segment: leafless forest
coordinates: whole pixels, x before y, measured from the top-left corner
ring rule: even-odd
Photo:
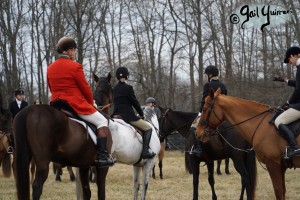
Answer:
[[[27,101],[32,104],[35,99],[40,98],[44,103],[48,103],[50,95],[47,86],[45,74],[48,65],[55,60],[55,45],[59,38],[66,35],[74,37],[78,44],[78,61],[84,65],[85,73],[93,89],[92,72],[104,76],[109,72],[114,73],[117,67],[126,65],[130,70],[130,84],[134,85],[138,97],[141,103],[149,96],[156,97],[160,105],[186,111],[197,111],[202,93],[202,86],[206,80],[203,74],[205,67],[210,64],[218,66],[222,81],[226,83],[230,95],[258,101],[274,105],[280,105],[287,99],[291,90],[284,84],[272,81],[273,77],[277,75],[284,76],[289,78],[293,77],[292,67],[283,64],[284,51],[292,45],[299,45],[300,37],[300,0],[255,1],[221,0],[46,0],[2,0],[0,8],[0,86],[2,98],[1,106],[7,107],[8,103],[13,97],[15,88],[22,87],[26,90]],[[230,21],[230,17],[239,6],[259,4],[268,5],[280,5],[284,9],[290,11],[290,19],[276,26],[272,26],[276,21],[270,20],[271,25],[265,27],[263,31],[258,27],[241,28],[241,24],[234,24]]]

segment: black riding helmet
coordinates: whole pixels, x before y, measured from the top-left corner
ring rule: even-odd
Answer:
[[[15,91],[15,96],[18,95],[24,95],[25,94],[24,89],[20,88],[17,88]]]
[[[211,65],[207,67],[206,66],[205,73],[205,74],[210,75],[213,77],[214,76],[218,76],[219,75],[219,71],[217,67]]]
[[[117,68],[116,72],[116,76],[119,81],[122,77],[123,78],[128,79],[129,73],[128,69],[125,67],[120,67],[118,68]]]
[[[284,63],[289,63],[289,59],[293,54],[293,56],[296,55],[300,54],[300,48],[295,46],[288,48],[285,54]]]
[[[77,48],[77,45],[74,39],[70,37],[64,36],[66,37],[63,37],[58,41],[56,45],[56,49],[58,53],[63,53],[63,51],[66,51],[73,48]]]

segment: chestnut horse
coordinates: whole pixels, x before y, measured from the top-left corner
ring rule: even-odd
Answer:
[[[219,88],[215,93],[212,89],[206,99],[201,118],[196,130],[197,137],[203,141],[208,141],[212,133],[221,131],[217,127],[225,120],[230,122],[238,131],[253,147],[255,151],[258,160],[265,164],[271,178],[275,194],[277,200],[285,200],[286,187],[285,184],[285,172],[288,167],[292,167],[296,168],[300,167],[300,157],[295,157],[286,162],[283,156],[285,154],[287,142],[279,135],[277,130],[274,125],[268,122],[271,117],[274,110],[271,106],[253,101],[246,100],[234,97],[221,95]],[[300,137],[296,137],[299,144],[300,142]],[[216,129],[219,131],[212,131],[209,129]]]
[[[1,106],[0,111],[0,165],[2,168],[2,172],[4,177],[8,177],[7,178],[11,176],[11,171],[12,167],[11,162],[11,155],[7,153],[7,149],[9,144],[8,141],[8,135],[12,134],[12,116],[9,110],[3,109]]]
[[[186,168],[193,176],[193,200],[198,200],[198,194],[199,176],[200,172],[199,168],[200,162],[204,162],[207,164],[208,174],[208,179],[212,192],[212,199],[216,200],[217,198],[214,187],[214,160],[217,160],[227,158],[231,158],[237,171],[241,175],[242,188],[239,200],[243,199],[245,188],[247,195],[247,199],[250,200],[254,199],[256,182],[256,168],[255,153],[249,149],[252,147],[241,137],[236,132],[234,129],[229,129],[221,133],[221,135],[214,135],[211,141],[203,144],[203,152],[200,158],[189,154],[189,152],[194,143],[195,139],[193,133],[189,132],[190,127],[192,123],[197,115],[197,113],[176,111],[169,109],[160,108],[163,114],[161,119],[159,119],[160,123],[160,129],[165,133],[170,133],[176,130],[184,137],[186,138],[185,153],[185,164]],[[220,127],[229,127],[228,123],[224,123]]]

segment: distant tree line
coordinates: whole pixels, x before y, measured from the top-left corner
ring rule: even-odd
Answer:
[[[78,61],[84,65],[84,70],[92,88],[94,88],[93,73],[105,77],[109,71],[113,74],[118,66],[127,66],[130,71],[130,83],[134,85],[139,100],[142,104],[148,96],[154,96],[162,106],[185,111],[197,111],[202,94],[202,87],[205,82],[204,71],[205,67],[212,64],[217,66],[220,71],[220,77],[227,86],[230,95],[258,101],[274,105],[282,104],[287,99],[291,89],[281,83],[273,82],[272,78],[279,75],[290,78],[294,76],[291,68],[283,64],[284,51],[292,45],[299,45],[300,37],[300,19],[299,15],[300,1],[282,0],[273,1],[201,0],[149,0],[145,1],[131,0],[2,0],[0,8],[0,85],[1,103],[3,107],[7,107],[8,103],[13,97],[15,88],[21,87],[25,89],[28,103],[32,103],[38,99],[48,104],[50,95],[47,87],[46,74],[47,66],[56,59],[55,45],[59,38],[66,35],[74,37],[78,45]],[[231,23],[230,17],[235,10],[241,6],[258,4],[271,5],[280,5],[287,10],[292,10],[291,19],[284,24],[266,27],[262,32],[259,27],[253,27],[242,29],[239,25]]]

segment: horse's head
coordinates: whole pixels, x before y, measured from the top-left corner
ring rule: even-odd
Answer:
[[[161,113],[161,116],[158,118],[159,124],[160,129],[161,133],[167,136],[173,132],[175,131],[174,126],[175,125],[171,124],[172,120],[169,118],[170,112],[171,114],[173,110],[170,108],[163,108],[159,106],[160,107],[158,107]]]
[[[113,98],[112,97],[112,86],[110,80],[111,82],[111,75],[109,72],[108,75],[105,77],[99,77],[95,74],[93,74],[95,82],[96,82],[96,88],[93,95],[94,95],[94,99],[97,105],[100,106],[106,106],[112,103]]]
[[[199,123],[197,126],[196,131],[196,135],[201,141],[206,142],[209,138],[209,134],[219,126],[223,121],[223,113],[219,105],[218,98],[220,94],[221,96],[221,92],[220,87],[215,93],[213,89],[210,89],[209,93],[210,94],[206,97],[205,102],[200,119]]]
[[[12,116],[9,110],[3,109],[1,106],[0,111],[0,131],[2,131],[6,133],[7,134],[11,134],[12,132],[12,120],[13,122]]]

